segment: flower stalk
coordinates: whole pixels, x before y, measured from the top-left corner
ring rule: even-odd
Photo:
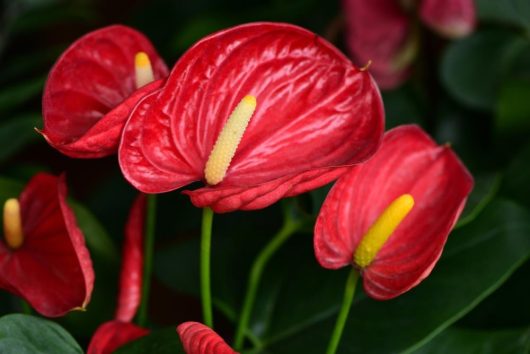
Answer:
[[[200,254],[200,274],[201,294],[201,298],[203,313],[204,324],[213,329],[213,313],[212,309],[211,286],[210,264],[211,262],[211,239],[213,219],[213,211],[209,208],[203,208]]]
[[[327,349],[326,354],[335,354],[337,350],[348,316],[353,300],[355,293],[356,285],[359,277],[359,273],[356,269],[352,268],[352,269],[346,283],[342,305],[340,309],[334,329]]]
[[[241,350],[244,340],[245,334],[248,329],[248,325],[257,293],[257,290],[264,270],[269,260],[276,252],[300,227],[301,223],[292,219],[287,217],[285,220],[284,225],[259,254],[253,263],[249,277],[247,288],[242,309],[240,316],[238,325],[235,336],[234,347],[235,350]]]

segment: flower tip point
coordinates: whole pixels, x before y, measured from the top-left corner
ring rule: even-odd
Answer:
[[[15,198],[10,198],[5,201],[3,210],[4,234],[6,244],[8,245],[10,249],[15,250],[21,247],[23,243],[24,239],[21,216],[20,209],[20,205],[19,201]]]
[[[367,71],[370,67],[372,64],[372,60],[370,59],[364,66],[359,69],[362,72]]]
[[[144,52],[138,52],[135,56],[135,67],[146,67],[151,66],[151,64],[148,55]]]
[[[244,103],[255,108],[257,104],[257,100],[255,96],[251,95],[246,95],[243,99]]]
[[[135,69],[136,87],[139,88],[148,84],[154,80],[154,75],[151,63],[148,55],[144,52],[138,52],[135,56]]]

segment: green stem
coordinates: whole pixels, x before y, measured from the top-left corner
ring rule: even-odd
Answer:
[[[143,277],[141,302],[138,314],[138,326],[146,326],[148,309],[149,295],[151,283],[152,263],[154,247],[156,216],[156,195],[147,195],[146,216],[145,230],[144,247]]]
[[[354,269],[353,269],[348,277],[345,288],[344,296],[342,305],[338,315],[334,330],[331,337],[326,354],[335,354],[339,344],[342,334],[353,300],[356,286],[359,276],[358,272]]]
[[[282,227],[256,258],[250,272],[246,293],[238,325],[235,336],[234,347],[236,351],[241,350],[255,300],[261,277],[264,269],[269,260],[286,240],[299,229],[300,223],[287,219]]]
[[[200,274],[201,296],[203,312],[204,324],[213,329],[213,314],[212,309],[211,288],[210,265],[211,240],[213,217],[213,211],[209,208],[204,208],[203,210],[201,238],[200,255]]]

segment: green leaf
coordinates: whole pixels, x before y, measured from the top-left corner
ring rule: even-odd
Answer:
[[[116,351],[116,354],[144,354],[148,353],[165,354],[183,354],[185,353],[180,342],[180,340],[175,327],[154,331],[147,336],[141,338],[122,347]]]
[[[497,99],[499,88],[503,78],[510,70],[517,57],[529,44],[528,40],[513,32],[497,30],[482,30],[462,40],[453,42],[448,48],[443,58],[441,69],[441,80],[452,95],[463,103],[472,107],[487,110],[494,110]]]
[[[43,89],[45,78],[40,77],[35,79],[34,79],[14,85],[5,88],[0,91],[0,112],[4,112],[14,108],[40,95]]]
[[[530,329],[509,330],[497,331],[480,331],[464,329],[452,328],[443,332],[427,345],[414,352],[414,354],[436,354],[459,353],[473,354],[492,353],[515,354],[528,353],[530,349]]]
[[[513,142],[514,137],[522,138],[521,140],[526,141],[530,130],[530,105],[528,101],[530,94],[530,80],[514,79],[504,83],[501,90],[497,108],[497,113],[495,117],[496,131],[501,137],[508,138]]]
[[[78,225],[84,233],[87,245],[93,253],[97,253],[101,257],[105,258],[106,261],[115,262],[119,257],[116,247],[104,228],[90,211],[80,203],[70,200],[69,204],[72,208],[75,214]]]
[[[515,157],[506,170],[501,187],[501,193],[525,206],[530,207],[530,144],[527,144]]]
[[[495,166],[492,158],[493,150],[489,141],[491,134],[491,127],[488,120],[486,120],[483,113],[463,109],[461,105],[444,95],[438,99],[435,111],[431,112],[430,116],[435,118],[435,128],[433,136],[439,144],[443,144],[448,143],[451,147],[465,164],[470,171],[488,171],[492,169],[492,165]]]
[[[463,226],[474,220],[489,202],[494,198],[500,187],[501,182],[501,178],[500,174],[486,174],[484,175],[474,176],[475,182],[474,187],[468,199],[464,210],[456,226],[456,228]]]
[[[461,320],[457,324],[457,326],[471,329],[482,330],[492,330],[518,328],[530,325],[530,306],[525,306],[528,300],[528,274],[530,274],[530,261],[527,261],[510,277],[506,283],[487,298]]]
[[[0,163],[3,162],[26,146],[39,140],[42,139],[34,129],[37,126],[41,125],[42,121],[40,114],[30,114],[12,118],[7,121],[0,121]]]
[[[382,353],[408,351],[418,348],[460,318],[501,285],[530,256],[530,216],[526,210],[511,202],[499,201],[489,204],[478,218],[471,223],[457,230],[450,236],[442,258],[431,275],[422,284],[405,294],[393,300],[381,302],[360,296],[354,303],[339,351],[343,353]],[[305,262],[299,257],[305,252],[298,251],[296,257],[299,264],[298,269],[283,269],[286,282],[276,301],[275,315],[263,341],[264,352],[285,353],[322,353],[327,345],[342,292],[340,284],[333,282],[323,283],[317,265]],[[338,271],[326,271],[331,279]],[[343,272],[341,282],[345,281],[347,273]],[[314,279],[312,285],[308,279]]]
[[[83,354],[83,351],[70,334],[61,327],[53,322],[39,318],[31,316],[19,314],[12,314],[0,318],[0,353],[5,354],[73,354],[77,353]]]
[[[526,0],[476,0],[476,4],[478,12],[478,16],[481,21],[486,21],[497,22],[509,25],[521,27],[530,30],[530,3]]]

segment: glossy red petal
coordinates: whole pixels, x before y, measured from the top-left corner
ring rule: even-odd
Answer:
[[[122,346],[148,334],[149,330],[137,326],[131,323],[127,323],[118,321],[111,321],[105,323],[98,328],[92,338],[87,351],[87,354],[110,354]]]
[[[189,195],[191,200],[194,205],[201,208],[207,206],[211,207],[215,212],[220,213],[228,212],[236,210],[254,210],[264,208],[284,197],[294,196],[319,187],[331,182],[347,171],[347,167],[340,168],[327,168],[312,170],[296,175],[277,179],[260,185],[249,187],[234,187],[230,186],[218,187],[206,187],[191,191],[184,191],[183,193]]]
[[[328,195],[316,223],[314,245],[317,259],[322,266],[333,269],[352,264],[356,247],[369,228],[389,204],[399,196],[408,193],[414,197],[415,204],[409,215],[405,218],[379,252],[373,262],[363,270],[364,284],[367,294],[376,299],[387,299],[397,296],[416,285],[429,274],[440,255],[449,233],[460,214],[473,185],[473,179],[463,164],[448,146],[439,146],[417,126],[402,126],[387,132],[380,149],[371,160],[364,164],[353,168],[338,180]]]
[[[181,324],[177,327],[177,331],[180,337],[184,349],[187,354],[238,354],[234,350],[227,345],[221,337],[208,327],[200,323],[194,322],[186,322]]]
[[[361,67],[372,61],[369,69],[379,85],[382,89],[391,89],[398,86],[410,76],[409,65],[413,58],[414,42],[409,18],[402,8],[397,0],[343,0],[343,5],[347,22],[346,43],[355,63]]]
[[[469,35],[474,29],[476,25],[476,17],[474,0],[422,0],[420,10],[421,19],[429,26],[440,34],[449,38],[459,38]]]
[[[131,110],[144,95],[162,86],[162,80],[136,90],[134,61],[136,53],[142,51],[147,53],[152,63],[155,79],[166,78],[168,71],[166,66],[158,55],[149,40],[139,32],[131,28],[119,25],[114,25],[97,30],[84,36],[72,44],[59,58],[50,72],[44,91],[43,106],[44,128],[42,132],[48,142],[64,154],[74,157],[102,157],[116,152],[122,128]]]
[[[119,293],[117,309],[115,319],[125,322],[130,322],[134,317],[140,304],[141,300],[143,265],[143,248],[146,201],[146,196],[142,194],[136,198],[131,209],[127,223],[125,233],[125,238],[122,256],[122,262]]]
[[[224,179],[220,184],[200,191],[201,200],[211,200],[212,205],[218,201],[206,193],[222,194],[229,189],[236,194],[256,189],[259,196],[266,188],[280,194],[275,186],[287,180],[293,181],[285,189],[286,193],[295,191],[298,175],[307,175],[302,180],[306,186],[311,186],[307,178],[314,171],[358,163],[370,157],[379,145],[384,123],[384,113],[379,92],[370,75],[356,68],[334,47],[313,33],[292,25],[269,23],[254,23],[240,26],[219,32],[204,39],[192,47],[175,65],[163,89],[145,98],[133,112],[125,128],[120,149],[120,164],[125,177],[136,187],[144,192],[157,193],[172,190],[203,178],[203,170],[214,143],[232,110],[247,93],[257,97],[257,107]],[[273,203],[281,196],[270,198]],[[245,196],[244,205],[250,202]]]
[[[175,189],[195,181],[200,178],[175,150],[169,129],[170,117],[165,115],[151,108],[155,103],[159,102],[160,91],[156,91],[142,99],[132,113],[124,129],[119,150],[119,162],[123,174],[135,187],[146,193],[158,193]],[[145,133],[149,140],[155,140],[159,143],[153,146],[153,158],[149,159],[145,156],[142,141]],[[152,116],[156,114],[159,118],[150,120],[152,128],[147,127],[146,115]],[[157,166],[151,161],[157,161]]]
[[[66,202],[66,187],[64,176],[58,177],[42,173],[33,178],[20,196],[21,214],[25,239],[23,245],[18,250],[10,250],[2,240],[0,244],[0,282],[10,291],[24,298],[40,314],[50,317],[57,317],[77,308],[84,308],[89,302],[93,287],[94,275],[91,259],[85,244],[83,235],[77,225],[74,214]]]

